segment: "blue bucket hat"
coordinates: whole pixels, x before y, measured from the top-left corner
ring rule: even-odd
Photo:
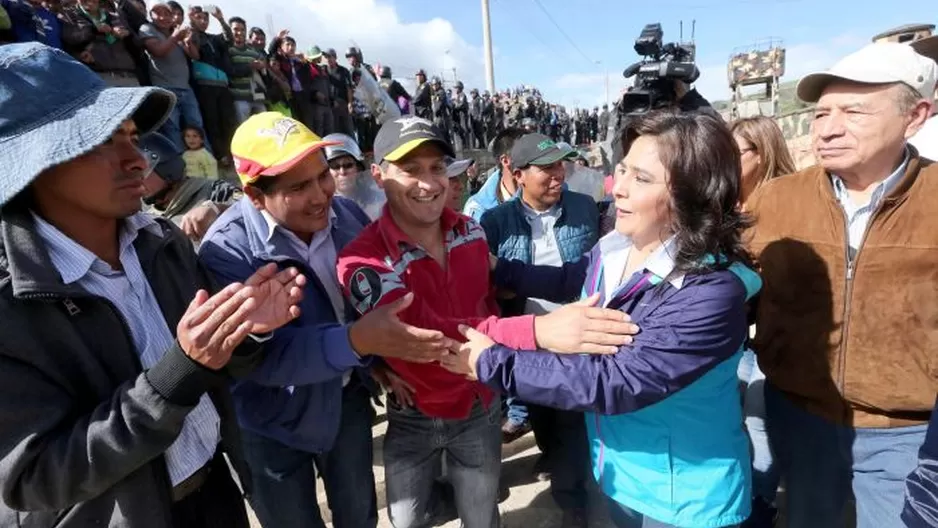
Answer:
[[[21,43],[0,46],[0,164],[4,167],[0,174],[0,206],[4,205],[26,187],[45,170],[84,155],[107,141],[126,119],[133,119],[141,134],[154,130],[167,119],[175,103],[175,96],[169,91],[153,87],[130,88],[111,88],[94,72],[62,51],[37,43]]]

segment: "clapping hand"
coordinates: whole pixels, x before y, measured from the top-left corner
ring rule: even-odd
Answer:
[[[302,287],[307,280],[293,267],[277,273],[276,265],[270,264],[260,269],[244,283],[233,283],[211,297],[205,290],[199,290],[177,325],[177,340],[184,353],[194,361],[210,369],[217,370],[222,368],[228,363],[235,348],[251,333],[260,334],[270,332],[300,315],[298,304],[302,297]]]
[[[252,298],[258,307],[247,316],[246,321],[251,324],[250,333],[257,334],[267,333],[286,324],[300,315],[300,309],[298,304],[302,299],[302,292],[307,280],[296,268],[289,268],[278,272],[276,264],[268,264],[260,269],[245,282],[245,286],[255,288]]]

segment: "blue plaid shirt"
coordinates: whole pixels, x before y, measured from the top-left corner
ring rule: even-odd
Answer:
[[[131,332],[133,341],[145,369],[153,366],[174,343],[175,338],[163,317],[155,296],[144,274],[133,245],[140,230],[146,229],[159,236],[164,234],[154,219],[140,212],[124,220],[119,236],[119,257],[123,271],[116,271],[98,257],[37,215],[33,214],[38,234],[44,242],[52,262],[65,284],[77,283],[89,293],[106,299],[116,306]],[[204,394],[197,405],[189,414],[178,437],[165,453],[170,477],[173,485],[179,484],[203,466],[213,457],[220,438],[220,418],[209,397]]]

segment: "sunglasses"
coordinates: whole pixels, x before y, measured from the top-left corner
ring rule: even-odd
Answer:
[[[330,162],[328,167],[332,170],[337,171],[346,170],[346,171],[355,169],[357,168],[357,164],[353,162],[337,163]]]

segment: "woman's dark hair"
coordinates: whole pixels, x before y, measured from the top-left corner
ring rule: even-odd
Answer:
[[[740,157],[736,143],[727,126],[717,117],[705,113],[663,110],[651,112],[639,117],[629,124],[623,139],[626,153],[636,138],[649,135],[656,139],[662,163],[670,174],[669,186],[673,229],[676,243],[675,267],[672,276],[688,273],[722,269],[737,261],[750,264],[751,260],[741,241],[742,231],[751,225],[751,219],[737,207],[741,178]]]

